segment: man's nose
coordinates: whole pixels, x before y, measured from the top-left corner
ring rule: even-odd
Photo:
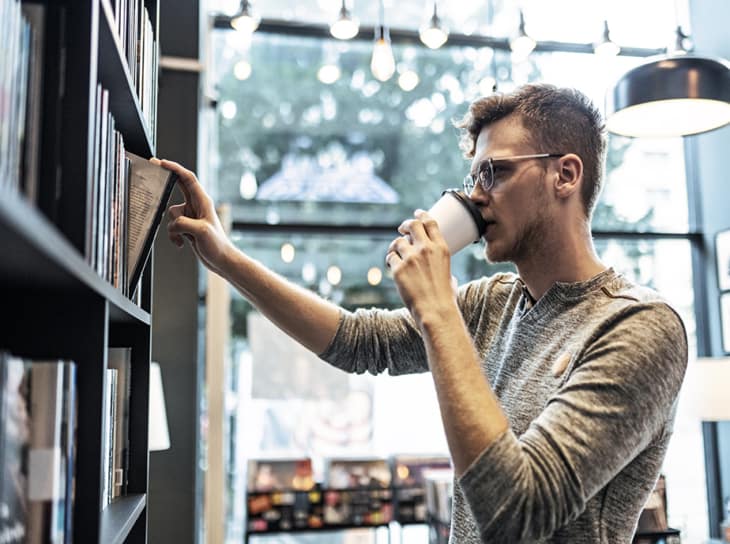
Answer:
[[[474,187],[469,197],[475,204],[479,205],[484,206],[488,205],[490,198],[490,193],[484,190],[481,184],[477,183]]]

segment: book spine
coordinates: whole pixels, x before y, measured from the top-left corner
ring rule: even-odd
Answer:
[[[25,394],[26,362],[5,352],[0,352],[0,541],[7,544],[21,544],[27,541],[28,520],[27,515],[27,465],[25,457],[30,433],[29,422],[28,405]]]
[[[40,4],[23,3],[22,9],[31,26],[31,33],[29,61],[28,91],[27,95],[25,127],[25,138],[23,143],[22,174],[23,189],[29,201],[36,205],[39,180],[40,140],[40,135],[42,119],[42,102],[43,76],[45,7]]]
[[[64,498],[64,543],[69,544],[73,543],[73,513],[75,494],[75,470],[76,448],[77,407],[76,388],[76,365],[72,362],[65,362],[64,367],[64,408],[62,430],[63,461],[65,469],[65,477],[63,494]]]
[[[63,365],[52,361],[33,361],[30,370],[30,397],[31,429],[28,459],[28,544],[40,544],[63,541],[63,531],[65,515],[61,510],[62,484],[61,426],[63,410]]]

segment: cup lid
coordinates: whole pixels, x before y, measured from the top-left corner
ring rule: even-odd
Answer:
[[[470,213],[477,229],[477,241],[484,233],[488,224],[481,215],[477,207],[472,200],[468,198],[464,192],[456,189],[447,189],[442,194],[448,194],[458,200]]]

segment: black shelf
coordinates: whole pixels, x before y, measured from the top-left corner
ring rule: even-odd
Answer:
[[[23,289],[37,289],[39,285],[46,289],[63,289],[70,292],[91,290],[110,302],[110,320],[114,323],[139,323],[147,325],[151,323],[150,314],[139,307],[122,294],[120,290],[101,278],[88,264],[72,244],[39,211],[16,192],[4,187],[0,192],[0,245],[3,249],[3,257],[0,261],[0,279],[4,288]]]
[[[155,147],[141,109],[139,100],[133,84],[125,53],[122,49],[116,30],[113,12],[108,0],[100,0],[98,68],[99,79],[104,88],[114,90],[110,94],[109,104],[110,110],[114,117],[117,130],[124,134],[126,149],[138,155],[149,158],[155,155]]]
[[[123,543],[127,537],[144,510],[146,505],[146,494],[138,494],[121,497],[115,500],[102,511],[101,516],[101,537],[100,542],[107,544],[112,544]]]

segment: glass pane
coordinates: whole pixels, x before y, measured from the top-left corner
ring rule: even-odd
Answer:
[[[509,90],[522,83],[540,81],[578,87],[602,107],[603,95],[611,80],[642,59],[622,57],[600,62],[594,55],[561,53],[534,54],[526,63],[513,64],[508,53],[488,49],[395,47],[400,73],[383,84],[370,75],[370,45],[255,33],[250,49],[242,47],[235,32],[221,31],[214,33],[215,69],[220,112],[215,149],[211,150],[217,200],[232,203],[234,221],[269,224],[300,223],[396,226],[417,208],[429,208],[445,188],[458,186],[469,166],[458,148],[458,134],[451,121],[464,115],[471,100],[490,92],[495,81],[499,89]],[[610,138],[605,189],[595,215],[594,229],[686,232],[688,227],[682,139],[647,140]],[[414,88],[407,87],[399,76],[409,73],[420,80]],[[325,65],[335,70],[329,79],[317,73]]]
[[[671,9],[667,9],[666,0],[647,0],[640,2],[628,0],[615,0],[598,4],[581,0],[553,0],[549,2],[526,0],[519,2],[508,0],[453,0],[438,2],[439,15],[451,31],[468,35],[477,33],[494,37],[510,37],[515,33],[519,23],[519,8],[524,10],[527,32],[537,40],[544,40],[583,43],[592,43],[600,38],[604,18],[609,21],[612,39],[621,45],[634,47],[663,48],[670,43],[677,20],[686,21],[684,2],[674,2]],[[259,0],[252,2],[257,13],[264,18],[329,25],[336,17],[342,0]],[[425,23],[432,12],[433,2],[423,0],[384,0],[385,23],[393,27],[415,30]],[[363,25],[373,26],[379,23],[379,1],[347,0],[347,6]],[[239,0],[214,0],[209,3],[211,11],[234,15],[239,5]],[[674,8],[674,3],[684,9],[678,14]]]

